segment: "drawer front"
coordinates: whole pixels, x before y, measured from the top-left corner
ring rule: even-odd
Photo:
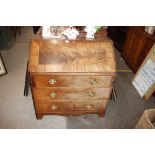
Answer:
[[[79,100],[86,99],[97,100],[101,100],[108,99],[110,95],[111,91],[111,88],[74,88],[76,89],[69,88],[65,87],[67,88],[45,88],[47,89],[39,88],[33,88],[33,95],[34,99],[39,100],[71,100]]]
[[[48,76],[40,75],[36,75],[32,77],[33,82],[35,87],[39,88],[48,87],[95,87],[109,87],[111,86],[112,78],[114,77],[110,76],[66,76],[58,76],[52,75],[54,76],[46,75]]]
[[[91,101],[61,101],[45,102],[36,102],[35,106],[37,114],[38,113],[45,113],[56,112],[60,113],[71,112],[77,112],[75,111],[80,112],[78,111],[95,112],[102,111],[106,108],[107,100],[93,100],[95,101],[89,100]]]

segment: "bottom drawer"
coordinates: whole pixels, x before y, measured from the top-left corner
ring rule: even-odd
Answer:
[[[88,101],[62,101],[46,102],[39,101],[35,104],[36,112],[39,113],[50,113],[54,112],[55,114],[55,112],[59,113],[72,112],[80,111],[95,112],[102,111],[104,110],[106,106],[107,100],[95,100],[91,101],[87,100]]]

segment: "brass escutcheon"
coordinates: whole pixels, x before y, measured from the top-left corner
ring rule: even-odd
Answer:
[[[93,106],[92,105],[89,105],[85,106],[88,110],[92,109]]]
[[[95,97],[96,93],[95,95],[95,92],[88,92],[88,96],[93,97]]]
[[[56,110],[58,108],[56,104],[55,106],[54,103],[51,107],[52,110]]]
[[[53,85],[54,84],[57,82],[55,79],[51,79],[50,78],[49,83]]]
[[[98,80],[94,79],[92,80],[91,80],[90,84],[92,85],[96,85],[97,81]]]
[[[52,92],[51,94],[50,92],[50,97],[54,98],[58,95],[54,92]]]

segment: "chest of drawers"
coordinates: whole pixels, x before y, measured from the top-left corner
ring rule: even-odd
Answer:
[[[96,40],[74,40],[70,41],[60,40],[54,40],[32,39],[30,49],[28,64],[28,69],[30,76],[30,82],[32,94],[33,101],[37,119],[41,119],[45,115],[74,115],[72,116],[87,114],[97,114],[102,117],[104,115],[106,107],[112,88],[112,83],[115,77],[115,59],[114,50],[112,42],[108,39]]]

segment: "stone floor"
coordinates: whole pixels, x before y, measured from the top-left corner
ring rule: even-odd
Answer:
[[[30,93],[28,97],[23,96],[24,81],[25,76],[26,64],[28,57],[29,48],[29,44],[30,40],[33,36],[32,27],[23,27],[21,31],[21,35],[17,37],[15,42],[12,47],[8,50],[1,50],[0,52],[4,60],[8,73],[8,74],[0,77],[0,128],[48,128],[55,129],[53,128],[62,129],[68,128],[79,129],[107,129],[117,128],[119,129],[126,128],[124,129],[133,128],[139,119],[144,110],[150,108],[155,108],[155,98],[151,97],[147,102],[142,99],[131,84],[133,76],[133,72],[118,72],[114,83],[117,93],[118,98],[117,98],[116,102],[110,100],[107,109],[106,113],[104,118],[100,118],[96,115],[86,115],[73,117],[53,116],[44,116],[42,120],[36,120],[31,95]],[[116,53],[117,69],[125,69],[130,70],[122,58],[121,60],[120,52],[115,49]]]

